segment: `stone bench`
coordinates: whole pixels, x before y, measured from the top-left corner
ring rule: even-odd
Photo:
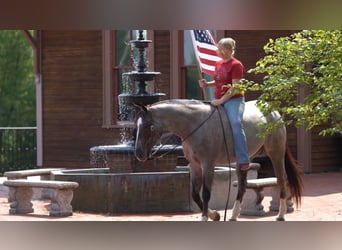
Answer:
[[[40,179],[49,180],[50,178],[51,172],[54,171],[63,170],[63,168],[43,168],[39,169],[32,169],[26,170],[12,171],[8,171],[4,173],[4,176],[7,177],[8,180],[17,179],[27,179],[27,177],[32,176],[39,176],[42,178]]]
[[[47,188],[52,191],[50,197],[51,202],[49,214],[51,216],[71,216],[73,212],[72,209],[71,202],[73,198],[73,189],[78,188],[78,183],[76,182],[61,181],[45,180],[36,180],[18,179],[14,180],[7,180],[2,184],[9,187],[9,193],[8,202],[10,203],[10,207],[9,214],[22,214],[31,213],[34,211],[32,202],[31,202],[33,194],[32,188]]]
[[[41,181],[42,180],[50,180],[51,178],[51,172],[54,171],[59,171],[65,169],[63,168],[43,168],[39,169],[30,169],[26,170],[10,171],[5,172],[4,175],[8,180],[21,179],[27,179],[27,177],[40,176]],[[51,193],[49,189],[45,188],[43,190],[42,188],[41,198],[43,199],[48,198],[46,199],[50,198]]]
[[[262,204],[264,197],[264,188],[271,187],[271,194],[272,198],[271,203],[269,207],[270,211],[279,211],[279,203],[280,197],[279,188],[277,184],[277,177],[268,177],[270,178],[251,179],[247,180],[246,192],[243,198],[240,215],[265,216],[264,206]],[[287,200],[287,212],[293,212],[293,204],[290,196]],[[233,181],[233,186],[237,187],[238,183],[237,181]],[[255,191],[249,194],[248,189]]]

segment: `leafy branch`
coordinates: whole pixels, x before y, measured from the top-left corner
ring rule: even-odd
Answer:
[[[308,131],[317,126],[324,125],[320,132],[320,135],[327,135],[342,131],[342,39],[340,30],[304,30],[287,37],[282,37],[274,40],[270,39],[268,43],[264,46],[265,56],[257,61],[255,68],[249,70],[248,73],[264,74],[263,83],[257,83],[252,81],[244,80],[243,84],[249,89],[253,91],[262,91],[261,95],[258,99],[257,103],[262,112],[266,115],[275,110],[280,112],[285,125],[289,125],[293,122],[296,127],[304,126]],[[300,90],[307,93],[306,97],[301,99],[299,95]],[[273,127],[267,127],[268,132]]]

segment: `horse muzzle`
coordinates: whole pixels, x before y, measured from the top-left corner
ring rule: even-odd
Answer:
[[[135,150],[135,156],[138,160],[143,162],[147,160],[148,159],[148,155],[147,152],[145,152],[141,150]]]

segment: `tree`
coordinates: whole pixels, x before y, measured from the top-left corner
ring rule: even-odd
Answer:
[[[33,52],[32,48],[22,35],[20,31],[8,30],[1,30],[0,33],[0,127],[8,127],[35,126],[35,86],[33,64]],[[36,154],[35,150],[36,144],[36,130],[28,130],[6,129],[0,129],[0,143],[1,147],[0,160],[0,173],[7,171],[32,168],[36,167]]]
[[[247,85],[250,90],[257,90],[262,91],[261,95],[258,99],[257,104],[266,115],[275,110],[280,111],[283,119],[283,124],[289,125],[293,122],[298,127],[304,125],[308,131],[317,126],[324,125],[320,131],[320,136],[342,131],[342,39],[340,30],[304,30],[285,37],[278,38],[274,40],[270,39],[268,43],[264,46],[265,56],[256,62],[256,67],[247,71],[250,73],[263,74],[263,83],[256,83],[252,81],[247,81]],[[304,100],[299,100],[299,88],[305,88],[308,93]],[[275,125],[273,124],[267,127],[268,130],[273,129]]]
[[[6,127],[9,126],[35,126],[35,88],[33,64],[33,51],[31,46],[27,42],[20,31],[8,30],[1,30],[0,33],[0,126]]]

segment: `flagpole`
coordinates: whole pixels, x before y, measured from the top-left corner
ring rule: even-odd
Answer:
[[[197,65],[199,77],[199,81],[200,80],[204,78],[204,75],[202,71],[201,73],[201,69],[199,64],[197,60]],[[199,86],[202,91],[202,96],[204,99],[204,101],[207,101],[208,100],[207,96],[206,89],[202,87],[199,85]]]
[[[199,78],[202,79],[204,78],[204,73],[210,75],[214,75],[214,66],[217,61],[221,59],[221,58],[217,56],[216,51],[217,50],[216,46],[216,42],[214,38],[209,30],[191,30],[190,33],[197,61],[197,66],[199,73]],[[202,93],[206,102],[207,99],[207,93],[205,88],[202,88]]]
[[[200,80],[204,78],[204,75],[201,69],[200,65],[199,56],[198,58],[196,47],[194,43],[194,39],[192,31],[190,31],[190,35],[191,35],[192,42],[196,57],[196,62],[198,63],[196,63],[198,71],[199,79]],[[201,90],[202,94],[203,99],[204,97],[204,101],[208,100],[207,99],[207,97],[205,89],[203,88],[199,85],[199,81],[198,80],[198,85]]]

